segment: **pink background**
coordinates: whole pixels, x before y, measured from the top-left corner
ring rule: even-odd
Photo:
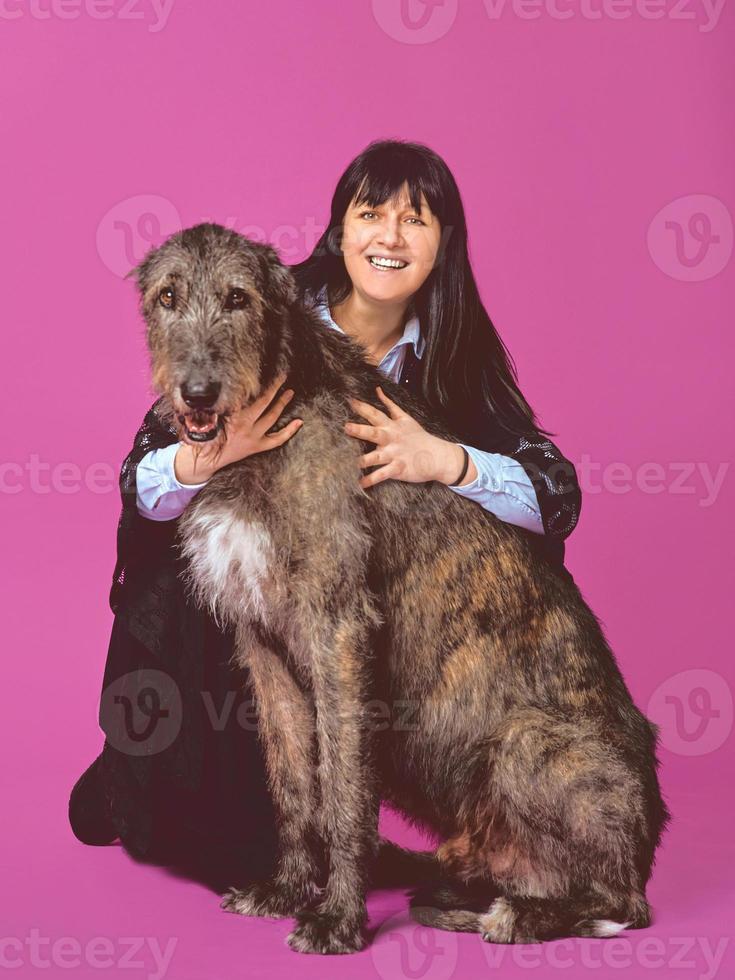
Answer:
[[[734,156],[732,50],[735,32],[732,4],[713,26],[702,0],[656,8],[640,0],[567,4],[506,7],[498,18],[481,0],[446,0],[421,23],[423,3],[412,0],[402,21],[400,0],[269,2],[175,0],[164,24],[149,0],[98,8],[86,0],[6,2],[0,15],[4,184],[2,254],[5,386],[2,480],[5,672],[0,720],[7,788],[0,865],[4,881],[0,956],[20,964],[15,975],[36,971],[27,940],[38,929],[51,976],[82,954],[73,976],[99,976],[87,944],[107,936],[120,971],[124,937],[177,942],[167,978],[303,977],[476,977],[494,969],[509,977],[526,975],[537,957],[536,976],[617,975],[732,976],[731,875],[732,645],[723,610],[732,602],[732,351]],[[151,244],[178,227],[210,218],[282,245],[287,263],[302,257],[327,217],[330,194],[345,165],[373,138],[393,136],[424,141],[444,156],[459,182],[468,215],[473,265],[488,309],[517,362],[522,389],[563,451],[578,467],[584,493],[581,521],[567,544],[567,566],[603,623],[638,704],[663,725],[662,780],[674,817],[648,893],[658,916],[652,928],[608,942],[575,940],[522,952],[483,946],[478,937],[421,931],[401,917],[369,949],[348,959],[297,958],[283,943],[290,923],[248,921],[219,911],[217,897],[201,886],[132,862],[118,846],[98,850],[76,843],[66,822],[68,790],[102,746],[96,709],[112,619],[107,605],[119,504],[115,475],[152,397],[134,287],[121,277]],[[403,893],[379,892],[370,899],[372,928],[406,909]],[[143,946],[134,976],[156,975],[149,945]],[[50,948],[65,936],[73,942],[60,953]],[[704,484],[721,471],[716,493]],[[401,967],[401,933],[410,957]]]

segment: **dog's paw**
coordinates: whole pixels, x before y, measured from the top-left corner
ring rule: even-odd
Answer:
[[[341,916],[314,911],[302,911],[297,916],[297,927],[287,936],[287,942],[290,948],[298,952],[328,954],[344,954],[357,952],[363,949],[366,943],[361,924],[347,919]]]
[[[297,897],[287,892],[283,887],[271,882],[266,881],[254,883],[243,889],[232,887],[222,896],[221,908],[232,913],[248,916],[275,918],[293,917],[304,904]]]
[[[497,897],[487,913],[479,918],[480,933],[483,941],[491,943],[506,944],[513,943],[517,915],[512,905],[505,897]]]

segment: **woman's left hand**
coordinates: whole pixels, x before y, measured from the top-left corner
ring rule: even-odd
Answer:
[[[456,480],[463,466],[464,456],[460,446],[426,432],[419,423],[384,394],[381,388],[377,387],[378,396],[387,408],[388,415],[369,404],[355,399],[349,399],[354,412],[369,421],[370,425],[348,422],[344,427],[347,434],[376,445],[375,449],[361,456],[359,460],[361,467],[381,467],[360,479],[360,486],[366,488],[390,478],[413,483],[435,481],[449,484]],[[469,483],[477,474],[472,460],[462,484]]]

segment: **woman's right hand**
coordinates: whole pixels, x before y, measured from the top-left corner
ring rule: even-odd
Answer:
[[[288,375],[281,373],[261,395],[250,404],[232,413],[227,420],[227,437],[217,455],[214,445],[191,446],[182,442],[174,460],[174,472],[180,483],[189,484],[203,483],[222,467],[257,453],[266,451],[282,446],[303,424],[302,419],[294,419],[276,433],[267,433],[279,418],[294,394],[293,389],[286,389],[268,410],[268,406]]]

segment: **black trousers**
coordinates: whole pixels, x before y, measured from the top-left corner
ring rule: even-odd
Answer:
[[[101,699],[100,724],[106,736],[103,751],[77,782],[71,794],[69,814],[73,832],[86,843],[106,843],[118,836],[130,853],[141,860],[177,865],[218,888],[269,874],[276,855],[276,826],[247,672],[231,663],[234,636],[186,598],[175,559],[168,556],[131,574],[112,626]]]

